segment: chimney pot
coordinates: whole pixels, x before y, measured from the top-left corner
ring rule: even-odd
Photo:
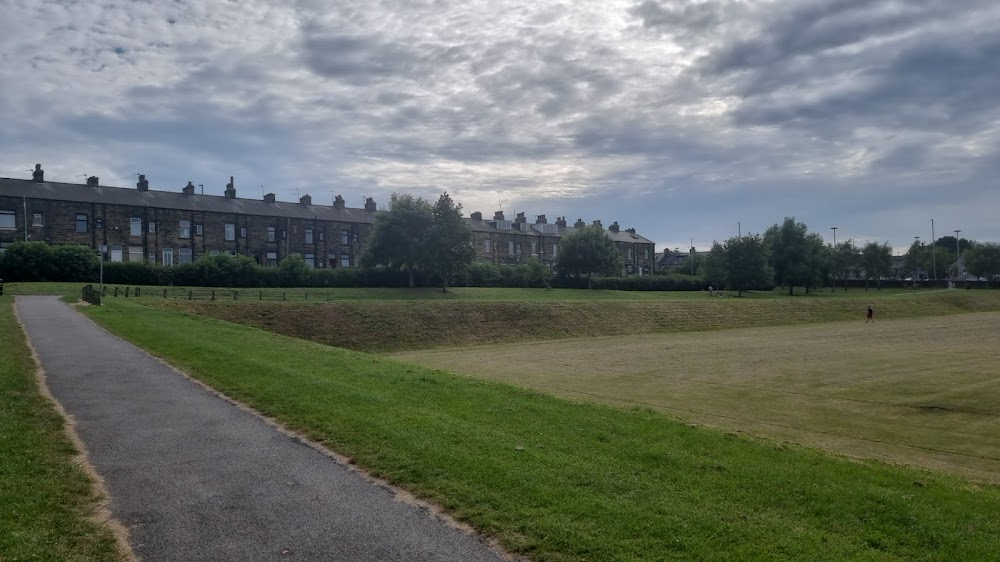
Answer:
[[[616,220],[610,227],[609,225],[609,230],[612,232],[618,233],[620,230],[619,224]]]
[[[99,178],[96,176],[91,176],[87,178],[87,186],[97,188],[95,187],[99,187]]]
[[[473,212],[470,216],[471,220],[482,221],[483,217],[482,213],[477,211],[478,212]]]
[[[603,226],[601,220],[597,219],[599,220],[594,220],[592,224],[597,227],[603,229]]]
[[[312,200],[310,195],[306,194],[300,197],[300,204],[307,206],[311,206]]]
[[[542,215],[537,215],[536,220],[536,224],[547,224],[547,220],[545,214],[540,214]]]
[[[230,182],[226,185],[225,197],[229,199],[236,199],[236,192],[234,184],[234,176],[230,176]]]
[[[182,193],[185,195],[194,195],[194,191],[195,187],[191,181],[189,181],[182,189]]]
[[[149,183],[144,174],[139,174],[138,178],[137,187],[138,191],[149,191]]]
[[[496,211],[494,215],[494,219],[492,220],[500,221],[505,220],[503,211]]]
[[[365,210],[369,212],[375,212],[377,208],[376,204],[373,198],[369,197],[365,197]]]
[[[44,172],[41,167],[42,164],[36,163],[32,178],[33,181],[39,183],[44,182]]]
[[[263,199],[265,203],[275,203],[276,201],[276,197],[274,193],[268,193],[264,195],[264,199]]]
[[[581,218],[578,218],[576,222],[574,224],[574,228],[584,228],[586,225],[584,221],[583,222]]]
[[[335,209],[344,209],[346,205],[344,198],[340,195],[336,195],[334,201],[334,205],[333,205]]]

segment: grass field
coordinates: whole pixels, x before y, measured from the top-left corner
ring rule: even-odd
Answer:
[[[626,409],[553,397],[544,393],[279,336],[253,328],[120,300],[85,310],[94,320],[182,368],[208,384],[353,459],[361,467],[444,507],[448,512],[498,540],[508,549],[542,560],[986,560],[1000,552],[1000,490],[940,472],[921,471],[871,462],[854,462],[801,447],[681,423],[648,407]],[[539,371],[558,362],[540,356],[534,362]]]
[[[106,562],[124,559],[110,530],[90,519],[97,507],[90,481],[81,468],[75,464],[76,451],[64,433],[62,419],[40,393],[36,382],[34,362],[12,310],[12,297],[0,297],[0,561],[83,561]]]
[[[573,398],[650,407],[688,420],[829,449],[845,454],[947,470],[980,480],[1000,483],[1000,383],[995,370],[1000,357],[995,338],[1000,331],[1000,312],[933,317],[880,319],[873,325],[859,321],[693,333],[602,337],[402,353],[397,358],[448,371],[505,382]]]

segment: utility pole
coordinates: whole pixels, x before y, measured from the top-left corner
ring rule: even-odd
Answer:
[[[836,231],[837,231],[839,227],[835,226],[831,227],[830,227],[833,233],[833,249],[835,253],[836,251]],[[832,289],[832,292],[834,292],[836,288],[835,280],[834,276],[834,281]],[[845,283],[846,285],[846,280]]]
[[[933,277],[936,281],[937,278],[936,269],[936,239],[934,229],[934,219],[931,217],[932,237],[931,249],[932,253]]]
[[[957,229],[954,230],[956,241],[956,262],[955,266],[956,270],[956,280],[958,276],[960,271],[960,260],[961,256],[960,256],[959,233],[962,231]]]
[[[693,244],[693,236],[690,240],[690,249],[691,272],[692,278],[694,275],[694,266],[695,250]]]

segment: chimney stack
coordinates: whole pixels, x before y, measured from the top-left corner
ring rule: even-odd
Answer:
[[[41,167],[41,164],[36,163],[35,168],[33,172],[32,180],[37,183],[41,183],[44,182],[44,172]]]
[[[621,230],[617,221],[615,221],[609,228],[608,230],[612,232],[617,233]]]
[[[266,203],[275,203],[276,201],[276,197],[274,193],[266,193],[263,200]]]
[[[494,219],[492,220],[499,221],[505,220],[503,211],[496,211],[494,215]]]
[[[563,228],[567,227],[567,222],[565,218],[566,217],[558,217],[556,221],[556,225],[559,227],[563,227]]]
[[[99,187],[99,178],[96,176],[91,176],[87,178],[87,186],[90,187],[95,187],[93,188]]]
[[[515,223],[520,224],[526,223],[526,219],[524,211],[519,213],[518,212],[514,221]]]
[[[481,212],[473,212],[470,216],[471,220],[481,221],[483,220],[483,216]]]
[[[547,224],[547,220],[545,215],[543,214],[541,215],[537,215],[535,224]]]
[[[307,194],[300,197],[300,204],[307,206],[311,206],[312,202],[311,197],[309,194]]]
[[[365,197],[365,210],[369,212],[376,212],[376,204],[373,198],[369,197]]]
[[[602,229],[603,231],[603,226],[601,220],[597,219],[599,220],[594,220],[592,224],[597,227]]]
[[[189,181],[182,189],[182,193],[185,195],[190,196],[194,195],[194,193],[195,187],[191,181]]]
[[[346,205],[344,198],[340,195],[336,195],[334,201],[333,205],[335,209],[344,209]]]
[[[586,225],[582,219],[578,218],[578,219],[574,224],[574,228],[582,228],[586,227]]]
[[[636,229],[634,228],[630,228],[626,229],[626,233],[627,232],[634,235],[636,233]]]
[[[232,175],[230,178],[230,182],[227,184],[225,192],[225,197],[229,199],[236,199],[236,192],[234,184],[234,178]]]
[[[138,174],[137,190],[142,192],[149,191],[149,183],[144,174]]]

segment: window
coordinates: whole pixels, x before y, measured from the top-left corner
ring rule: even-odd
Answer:
[[[349,244],[349,232],[346,230],[342,230],[341,233],[341,244],[345,245]]]
[[[110,261],[117,263],[123,261],[123,246],[119,245],[112,245],[110,248]]]
[[[532,241],[531,244],[531,253],[534,257],[538,255],[538,242],[536,241]]]
[[[276,228],[270,225],[267,229],[266,242],[276,242]]]
[[[514,255],[515,253],[515,246],[513,241],[508,241],[508,254],[510,255]]]
[[[484,239],[484,253],[489,254],[491,253],[492,249],[492,242],[490,239],[486,239],[485,241]]]
[[[147,223],[147,227],[148,233],[153,234],[157,233],[156,232],[156,223],[151,221]]]
[[[511,221],[503,220],[499,220],[497,221],[496,222],[496,228],[500,230],[511,230]]]
[[[143,260],[143,248],[140,246],[128,246],[128,262],[137,262],[141,263]]]
[[[191,248],[180,248],[178,251],[178,264],[183,264],[192,262],[193,253]]]
[[[553,243],[552,246],[552,257],[555,258],[557,257],[558,243]]]
[[[140,218],[134,217],[130,219],[130,236],[141,236],[142,232],[142,226],[141,228],[142,219]]]
[[[349,268],[351,265],[350,255],[348,254],[341,254],[340,261],[340,267]]]
[[[309,253],[304,254],[304,259],[306,266],[311,268],[315,268],[316,264],[315,263],[315,254]]]
[[[628,259],[631,260],[633,259],[634,253],[633,248],[630,247],[628,250]]]
[[[32,227],[33,226],[43,226],[44,222],[43,221],[43,217],[42,213],[33,213]]]
[[[246,238],[247,236],[247,228],[245,227],[241,227],[240,232],[240,237],[242,238]]]
[[[305,231],[305,243],[308,244],[312,244],[314,243],[313,238],[313,229],[311,228],[306,228]]]
[[[174,264],[173,257],[173,252],[172,248],[164,248],[162,252],[162,265],[167,266],[171,266]]]
[[[6,242],[0,242],[0,255],[2,255],[6,250],[10,243]]]
[[[187,220],[180,220],[179,223],[179,238],[186,239],[191,238],[191,222]]]
[[[558,234],[558,224],[540,224],[540,229],[543,234]]]
[[[231,241],[235,240],[235,224],[225,224],[225,241]]]
[[[16,228],[16,218],[15,211],[11,210],[0,210],[0,229],[12,230]]]
[[[273,266],[277,265],[277,253],[273,252],[267,252],[266,255],[266,265]]]
[[[208,254],[213,256],[220,255],[221,252],[218,250],[210,250],[209,249]]]
[[[201,224],[196,224],[195,227],[195,232],[197,236],[202,236],[203,234],[203,225]]]
[[[322,242],[323,242],[325,238],[324,236],[324,232],[320,231],[322,232],[319,232],[319,241]]]
[[[104,221],[102,218],[99,218],[95,219],[95,228],[98,230],[103,230],[104,228]]]
[[[149,252],[147,256],[148,260],[148,263],[152,264],[156,264],[156,256],[155,252]]]
[[[77,214],[75,217],[75,231],[78,233],[85,233],[89,231],[88,216],[85,214]]]

